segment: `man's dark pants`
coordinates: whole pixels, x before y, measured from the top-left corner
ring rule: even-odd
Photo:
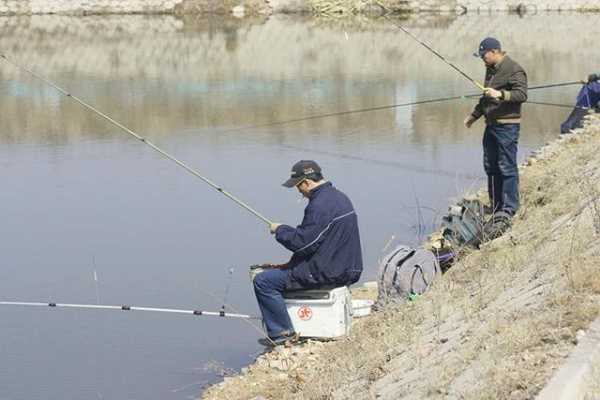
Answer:
[[[517,150],[520,127],[520,124],[491,124],[486,127],[483,138],[484,160],[484,168],[488,178],[488,191],[490,199],[490,203],[493,207],[494,211],[505,211],[511,215],[515,214],[519,206],[519,178],[517,162]]]
[[[292,332],[294,331],[285,303],[282,293],[286,290],[295,290],[303,288],[293,281],[290,275],[290,270],[282,269],[268,269],[256,276],[254,280],[254,289],[267,331],[269,337],[274,338],[282,335],[285,331]]]

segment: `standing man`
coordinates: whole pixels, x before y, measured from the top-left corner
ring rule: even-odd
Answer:
[[[488,178],[488,191],[491,211],[504,220],[499,232],[494,232],[493,236],[497,236],[509,226],[510,220],[519,209],[519,178],[517,162],[517,150],[520,128],[521,106],[527,99],[527,76],[522,67],[503,52],[500,43],[497,39],[489,37],[481,42],[478,52],[473,55],[482,59],[486,67],[485,82],[485,89],[483,95],[471,114],[465,119],[464,124],[468,128],[481,117],[485,117],[486,127],[483,138],[484,168]]]
[[[309,200],[302,223],[296,227],[274,223],[269,227],[278,242],[293,253],[289,263],[278,265],[266,264],[267,270],[257,275],[254,280],[254,289],[271,344],[283,344],[296,336],[283,297],[283,292],[287,290],[310,289],[325,287],[338,287],[353,284],[359,280],[363,267],[357,217],[352,204],[348,197],[323,178],[321,168],[315,161],[301,160],[292,167],[291,176],[282,186],[289,188],[296,187],[301,194]]]

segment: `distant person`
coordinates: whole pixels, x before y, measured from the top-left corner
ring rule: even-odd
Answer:
[[[267,270],[257,275],[254,280],[254,289],[271,344],[283,344],[296,337],[283,297],[283,292],[287,290],[312,289],[327,287],[339,287],[352,284],[359,280],[363,267],[357,216],[352,204],[348,197],[323,178],[321,169],[315,161],[301,160],[292,167],[291,176],[282,186],[290,188],[296,187],[301,194],[309,200],[302,223],[296,227],[274,223],[269,227],[278,242],[294,253],[288,263],[280,265],[266,264]]]
[[[580,91],[577,97],[575,107],[565,122],[561,123],[561,134],[571,133],[573,129],[581,128],[583,125],[583,119],[593,108],[596,112],[600,112],[600,73],[589,75],[586,82]]]
[[[497,39],[489,37],[481,41],[478,52],[473,55],[482,58],[486,68],[484,93],[472,112],[463,122],[468,129],[481,117],[485,117],[486,126],[483,139],[484,168],[488,178],[488,190],[490,205],[489,211],[504,219],[503,227],[493,233],[493,236],[498,236],[510,226],[510,220],[515,214],[519,207],[519,178],[517,160],[517,150],[520,130],[521,114],[521,106],[527,99],[527,75],[523,68],[502,51],[501,43]]]

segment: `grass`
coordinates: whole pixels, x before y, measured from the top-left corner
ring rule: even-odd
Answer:
[[[464,256],[418,301],[387,309],[356,322],[351,337],[341,341],[323,344],[314,344],[269,355],[250,368],[248,373],[208,390],[203,397],[213,399],[250,399],[258,395],[270,399],[395,399],[402,398],[523,399],[534,398],[575,345],[575,332],[586,327],[600,312],[600,246],[598,240],[600,185],[600,118],[594,117],[582,132],[550,145],[524,169],[521,178],[522,205],[511,230],[502,237]],[[274,370],[273,362],[286,358],[287,367]]]

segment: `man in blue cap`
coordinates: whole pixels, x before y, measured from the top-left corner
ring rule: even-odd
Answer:
[[[301,160],[292,167],[291,176],[282,186],[290,188],[296,187],[299,192],[309,200],[302,223],[296,227],[274,223],[269,227],[278,242],[293,253],[289,262],[280,265],[266,264],[267,269],[254,277],[254,289],[271,344],[284,344],[296,336],[283,297],[283,292],[287,290],[310,289],[326,287],[339,287],[353,284],[359,280],[363,267],[357,216],[352,204],[348,197],[323,178],[320,166],[313,160]]]
[[[488,178],[488,190],[491,211],[495,214],[494,219],[503,221],[489,233],[490,239],[501,234],[510,224],[510,220],[519,208],[519,180],[517,160],[517,150],[521,118],[521,106],[527,99],[527,75],[523,68],[502,51],[501,43],[496,39],[489,37],[481,41],[478,52],[473,55],[482,59],[486,67],[485,82],[485,89],[483,95],[471,114],[464,121],[466,127],[470,128],[475,121],[484,115],[486,126],[483,139],[484,161],[484,168]]]

